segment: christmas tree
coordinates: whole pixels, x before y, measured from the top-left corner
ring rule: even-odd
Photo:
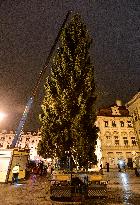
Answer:
[[[95,125],[96,116],[95,113],[95,103],[96,99],[94,77],[94,67],[91,62],[89,51],[92,40],[89,35],[85,25],[82,21],[80,15],[74,15],[70,22],[63,30],[61,37],[60,46],[57,50],[53,59],[51,70],[51,77],[47,79],[45,86],[45,96],[42,105],[42,109],[43,113],[40,115],[41,125],[41,133],[42,139],[39,143],[38,148],[38,153],[45,158],[47,157],[60,159],[65,161],[68,156],[73,159],[79,167],[87,167],[89,162],[96,162],[96,156],[94,154],[97,136],[97,129]]]

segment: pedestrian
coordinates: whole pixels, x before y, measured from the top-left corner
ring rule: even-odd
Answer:
[[[36,176],[38,173],[38,169],[35,165],[32,169],[31,178],[32,183],[35,183],[36,181],[37,176]]]
[[[126,165],[124,160],[122,167],[123,167],[123,171],[126,172]]]
[[[43,174],[43,169],[44,165],[42,160],[39,165],[40,172],[40,176],[44,175]]]
[[[107,172],[109,172],[109,163],[107,161],[106,165],[107,169]]]
[[[30,171],[31,171],[29,164],[27,164],[25,170],[25,179],[28,179],[30,175]]]
[[[18,182],[19,168],[20,170],[19,164],[17,164],[13,167],[12,171],[13,175],[12,180],[13,185],[16,181],[17,184]]]
[[[121,169],[119,161],[118,164],[118,171],[121,172]]]
[[[100,166],[100,172],[103,176],[103,168],[101,163]]]

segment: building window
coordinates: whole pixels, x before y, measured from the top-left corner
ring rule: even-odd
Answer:
[[[138,119],[138,110],[135,110],[134,113],[134,120],[137,121]]]
[[[115,140],[115,145],[118,146],[119,144],[119,140]]]
[[[128,127],[132,127],[132,122],[131,121],[127,121],[128,125]]]
[[[110,136],[106,136],[106,139],[109,140],[110,138]]]
[[[115,140],[119,139],[118,138],[118,136],[114,136]]]
[[[127,137],[123,137],[124,141],[126,139],[127,141]]]
[[[4,144],[0,143],[0,148],[4,146],[2,145]]]
[[[116,127],[116,125],[115,121],[112,121],[112,127]]]
[[[125,122],[121,121],[120,122],[121,127],[124,127],[124,123]]]
[[[124,145],[127,146],[128,144],[128,140],[124,140]]]
[[[108,127],[108,121],[104,121],[105,123],[105,127]]]
[[[136,140],[132,140],[132,145],[135,146],[136,146]]]
[[[7,143],[7,149],[11,148],[10,147],[9,143],[8,145]]]

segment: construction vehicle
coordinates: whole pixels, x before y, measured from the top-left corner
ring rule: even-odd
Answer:
[[[26,121],[27,117],[32,105],[35,97],[37,93],[39,86],[43,78],[46,71],[51,58],[58,42],[62,32],[67,22],[71,12],[69,10],[63,22],[57,35],[53,45],[47,58],[44,66],[40,73],[32,92],[30,97],[27,103],[24,111],[16,131],[15,134],[14,138],[10,147],[10,149],[6,150],[0,150],[0,182],[5,182],[12,181],[12,168],[17,164],[21,165],[20,166],[19,180],[25,178],[26,163],[27,165],[29,158],[29,149],[19,149],[18,146],[18,141],[21,135],[22,130],[23,132],[24,125]]]

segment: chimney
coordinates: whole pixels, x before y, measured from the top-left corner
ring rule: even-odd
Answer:
[[[118,106],[122,106],[122,101],[117,99],[116,102],[117,107]]]

